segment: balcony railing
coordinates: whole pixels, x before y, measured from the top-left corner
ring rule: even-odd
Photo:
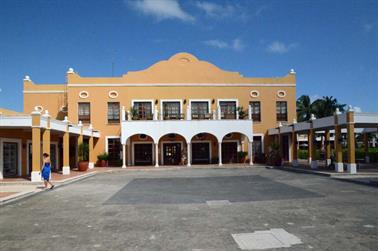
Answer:
[[[244,112],[240,113],[239,112],[233,113],[222,113],[220,107],[210,113],[191,113],[191,107],[187,105],[186,113],[179,113],[175,114],[175,113],[166,114],[158,112],[158,108],[155,106],[155,112],[150,114],[136,114],[132,112],[132,110],[128,111],[122,106],[122,121],[143,120],[252,120],[252,112],[251,107],[248,108],[248,112]]]

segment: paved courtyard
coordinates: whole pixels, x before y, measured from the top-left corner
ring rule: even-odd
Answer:
[[[0,207],[0,250],[208,250],[239,250],[244,246],[235,241],[247,237],[252,244],[267,243],[280,245],[280,240],[269,241],[270,236],[287,236],[293,240],[292,245],[283,246],[278,250],[378,250],[378,188],[333,180],[326,177],[266,169],[262,167],[257,168],[223,169],[189,169],[158,171],[117,171],[110,173],[102,173],[84,180],[64,186]],[[249,233],[259,233],[251,239]]]

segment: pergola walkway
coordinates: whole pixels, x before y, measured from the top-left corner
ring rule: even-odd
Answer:
[[[333,130],[335,135],[333,144],[334,148],[335,164],[334,162],[335,172],[343,172],[344,168],[342,146],[342,137],[341,130],[345,128],[347,132],[347,172],[351,174],[357,173],[357,169],[355,153],[355,137],[356,129],[363,129],[363,133],[365,156],[365,162],[368,163],[370,162],[368,154],[368,133],[376,133],[378,130],[378,113],[356,113],[351,109],[345,113],[341,113],[337,110],[335,115],[317,119],[312,115],[311,119],[308,121],[297,123],[295,121],[291,124],[287,125],[283,125],[269,130],[269,135],[276,137],[276,141],[280,142],[281,151],[282,153],[282,148],[283,136],[289,136],[289,151],[290,153],[289,160],[293,166],[298,166],[298,147],[297,134],[307,134],[308,138],[308,163],[312,169],[317,169],[318,165],[318,160],[316,155],[315,134],[322,133],[325,137],[326,166],[331,165],[331,150],[330,131]]]

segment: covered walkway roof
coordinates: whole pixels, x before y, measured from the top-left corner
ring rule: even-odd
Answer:
[[[377,131],[373,129],[378,128],[378,113],[359,113],[351,112],[351,121],[348,121],[347,116],[348,113],[344,113],[317,119],[313,118],[309,121],[302,122],[296,123],[295,122],[291,124],[269,129],[268,134],[271,135],[275,135],[295,132],[299,133],[309,131],[310,129],[317,130],[327,130],[334,129],[335,125],[337,125],[343,128],[347,127],[348,123],[353,123],[355,128],[364,128],[366,132],[372,132]],[[374,128],[369,130],[368,128]]]

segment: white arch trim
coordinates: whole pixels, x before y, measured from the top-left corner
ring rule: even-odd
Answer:
[[[167,134],[174,133],[179,134],[185,138],[186,142],[191,142],[191,140],[196,134],[203,133],[208,133],[213,135],[217,138],[218,142],[222,142],[224,136],[231,132],[244,134],[248,139],[249,143],[253,141],[253,124],[252,120],[181,120],[163,121],[156,120],[152,121],[126,121],[122,122],[121,139],[122,144],[126,144],[126,140],[131,136],[137,134],[145,134],[150,136],[156,144],[161,137]]]

